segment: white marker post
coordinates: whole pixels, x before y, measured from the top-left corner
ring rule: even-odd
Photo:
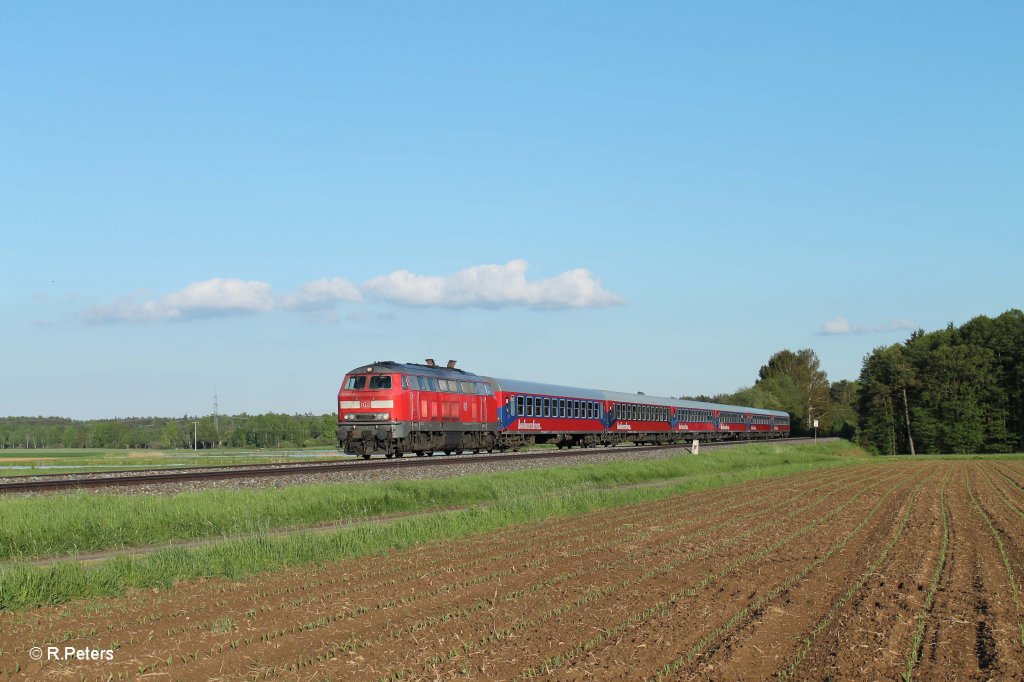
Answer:
[[[814,435],[814,443],[816,446],[817,440],[817,431],[819,424],[819,422],[816,418],[814,421],[813,419]]]
[[[699,454],[699,440],[693,440],[692,442],[691,453],[695,455]]]

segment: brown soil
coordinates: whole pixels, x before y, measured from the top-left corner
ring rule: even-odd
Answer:
[[[871,464],[745,484],[537,524],[376,557],[283,571],[240,582],[198,581],[113,599],[0,615],[0,675],[31,678],[294,679],[507,679],[535,676],[557,679],[771,679],[897,679],[908,670],[919,679],[1023,679],[1024,466],[1016,462],[908,462]],[[29,649],[49,645],[116,649],[112,661],[32,662]]]

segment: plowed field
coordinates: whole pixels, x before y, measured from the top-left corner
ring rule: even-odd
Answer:
[[[368,559],[283,571],[242,582],[207,581],[110,600],[0,615],[0,670],[34,679],[125,678],[213,679],[504,679],[535,677],[559,679],[901,679],[1024,679],[1024,613],[1020,582],[1024,574],[1024,463],[1017,461],[909,461],[868,464],[760,481],[538,524]],[[112,661],[31,661],[30,647],[114,648]]]

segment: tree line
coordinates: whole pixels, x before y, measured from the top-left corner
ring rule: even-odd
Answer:
[[[979,316],[958,327],[951,324],[945,329],[931,332],[917,330],[904,342],[873,349],[864,359],[858,380],[829,382],[813,349],[778,351],[760,370],[755,385],[736,392],[698,399],[786,411],[791,413],[794,435],[806,435],[817,418],[820,433],[853,439],[873,454],[1003,453],[1024,451],[1024,313],[1014,308],[994,318]]]
[[[859,442],[877,454],[951,453],[995,453],[1024,451],[1024,313],[1014,308],[994,318],[979,316],[956,328],[951,323],[946,329],[930,332],[916,331],[903,343],[874,349],[864,360],[859,382],[858,412],[860,421]]]
[[[156,417],[80,421],[55,417],[0,417],[0,448],[113,448],[158,449],[191,448],[208,449],[216,447],[251,448],[267,448],[327,446],[336,444],[337,418],[335,414],[313,415],[293,415],[269,413],[257,415],[184,416],[176,419]]]

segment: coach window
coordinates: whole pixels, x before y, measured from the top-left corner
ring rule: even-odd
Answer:
[[[524,410],[525,404],[524,396],[518,395],[520,396],[516,396],[516,414],[520,416],[525,414]]]

